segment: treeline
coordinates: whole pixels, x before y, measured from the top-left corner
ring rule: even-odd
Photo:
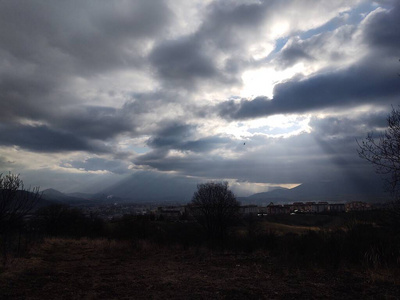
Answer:
[[[227,251],[235,253],[246,253],[263,252],[271,259],[276,259],[283,265],[302,267],[310,266],[335,268],[351,265],[365,267],[399,267],[400,257],[400,236],[398,230],[392,226],[386,213],[369,212],[343,216],[339,225],[331,226],[321,226],[319,231],[311,230],[302,234],[288,233],[282,234],[268,227],[265,218],[250,216],[240,218],[234,225],[230,227],[225,239],[210,239],[202,226],[192,219],[185,219],[178,221],[158,220],[152,215],[129,215],[113,220],[103,220],[93,215],[86,215],[79,209],[61,205],[54,205],[40,209],[28,220],[16,225],[8,237],[7,252],[14,255],[24,255],[32,243],[38,243],[42,239],[48,237],[73,238],[100,238],[129,241],[134,248],[144,240],[158,247],[178,246],[184,249],[195,248],[206,248],[218,251]],[[306,220],[305,216],[301,216],[309,226],[315,225],[310,221],[312,216]],[[321,224],[321,218],[316,218],[315,223]],[[274,222],[280,222],[275,215]]]

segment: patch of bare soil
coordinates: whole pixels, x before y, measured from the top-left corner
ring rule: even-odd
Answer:
[[[261,253],[251,255],[228,253],[218,253],[203,249],[184,250],[177,248],[162,248],[144,243],[134,246],[127,243],[103,240],[80,240],[50,239],[32,251],[31,257],[24,259],[17,259],[0,274],[0,299],[7,299],[324,299],[329,298],[352,299],[398,299],[400,295],[399,279],[384,273],[342,270],[330,271],[319,269],[293,269],[280,267],[276,261]]]

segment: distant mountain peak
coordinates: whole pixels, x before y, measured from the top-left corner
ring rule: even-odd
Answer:
[[[48,188],[50,189],[46,189],[41,192],[45,195],[64,195],[63,193],[59,191],[52,188]]]
[[[349,180],[340,179],[338,180],[326,180],[305,182],[291,189],[287,189],[283,188],[261,193],[254,194],[246,198],[241,198],[242,203],[265,204],[271,202],[271,201],[279,203],[289,203],[297,201],[318,201],[341,202],[359,201],[374,202],[389,200],[390,196],[386,194],[380,185],[375,181],[369,181],[357,178],[353,178]]]

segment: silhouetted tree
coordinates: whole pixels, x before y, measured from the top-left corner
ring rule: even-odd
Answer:
[[[383,134],[382,134],[376,139],[371,132],[368,134],[365,140],[358,144],[359,146],[358,153],[361,158],[365,159],[375,165],[377,173],[382,174],[388,174],[387,181],[389,189],[395,196],[398,202],[400,199],[400,155],[400,105],[397,109],[393,107],[391,112],[387,118],[388,127]]]
[[[76,208],[72,208],[67,205],[61,204],[55,204],[44,207],[40,209],[36,212],[36,219],[35,221],[36,225],[42,232],[51,236],[57,236],[80,237],[86,235],[89,231],[89,223],[90,219],[85,217],[82,211]]]
[[[25,189],[23,182],[19,177],[20,176],[10,173],[4,176],[0,173],[0,224],[3,224],[5,222],[11,223],[16,222],[24,218],[33,208],[37,203],[41,197],[38,186],[32,189]]]
[[[20,176],[10,173],[7,175],[0,174],[0,234],[2,246],[3,258],[3,263],[6,264],[8,247],[10,246],[12,234],[18,231],[20,235],[21,233],[24,217],[33,209],[41,197],[41,194],[38,187],[32,189],[25,189],[23,182],[19,177]]]
[[[229,190],[227,182],[208,182],[197,186],[198,190],[194,194],[191,203],[191,208],[194,218],[203,226],[207,233],[209,239],[212,238],[218,238],[222,239],[225,237],[228,227],[233,224],[238,220],[240,206],[232,191]]]

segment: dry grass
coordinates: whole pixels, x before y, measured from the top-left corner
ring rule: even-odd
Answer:
[[[302,234],[303,234],[310,231],[318,231],[322,230],[318,227],[314,226],[308,226],[288,225],[279,223],[267,222],[263,222],[262,224],[265,231],[268,232],[273,232],[279,235],[284,235],[289,233]]]
[[[261,251],[250,254],[223,252],[213,252],[205,248],[192,248],[184,250],[179,247],[161,247],[148,242],[131,243],[104,239],[95,240],[87,239],[74,240],[66,239],[47,239],[32,250],[29,258],[22,258],[17,260],[0,274],[0,299],[27,299],[189,299],[285,299],[362,298],[366,299],[379,298],[395,299],[400,293],[399,283],[389,271],[377,273],[353,270],[329,271],[321,269],[299,269],[283,268],[266,253]]]

